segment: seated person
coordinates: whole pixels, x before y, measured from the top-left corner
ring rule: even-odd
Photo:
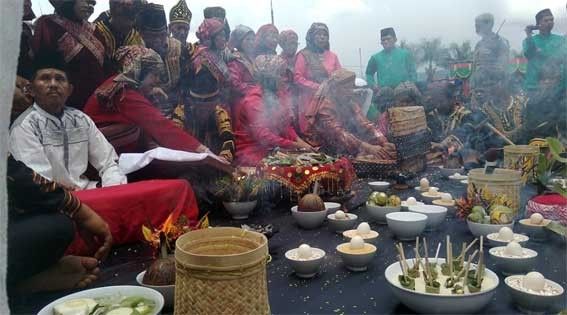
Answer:
[[[100,127],[119,124],[137,126],[153,141],[159,146],[176,150],[192,152],[209,152],[211,151],[191,135],[180,128],[173,122],[162,115],[158,109],[149,101],[146,95],[151,94],[154,88],[158,86],[160,77],[163,72],[164,66],[162,59],[155,51],[141,46],[126,46],[119,49],[117,53],[117,58],[122,69],[121,73],[110,78],[97,89],[87,102],[84,110],[95,122]],[[221,168],[230,163],[210,162],[215,166]],[[138,152],[146,150],[139,149]]]
[[[112,237],[107,223],[90,208],[66,189],[36,173],[22,163],[10,157],[7,164],[7,184],[9,200],[8,213],[8,262],[7,283],[9,294],[13,296],[41,291],[51,291],[81,288],[89,285],[98,278],[98,262],[106,257],[112,246]],[[75,229],[84,237],[87,242],[96,244],[94,256],[64,256],[75,235]]]
[[[64,63],[52,56],[39,56],[36,60],[36,70],[31,83],[31,91],[36,103],[22,114],[13,124],[10,134],[10,150],[15,160],[21,161],[41,176],[71,190],[78,199],[92,208],[109,224],[111,232],[116,244],[123,244],[142,240],[141,226],[149,224],[154,227],[159,227],[170,215],[174,222],[182,220],[190,226],[196,224],[199,212],[194,193],[189,183],[183,180],[157,180],[124,185],[127,179],[120,171],[116,162],[117,157],[115,151],[87,115],[78,110],[66,107],[65,102],[72,88],[64,70]],[[97,183],[83,176],[89,163],[99,170],[103,188],[96,189]],[[71,247],[74,253],[88,253],[93,249],[78,242]]]
[[[59,55],[53,54],[36,56],[36,69],[30,85],[30,91],[36,103],[20,115],[11,127],[9,141],[9,150],[16,160],[21,161],[45,178],[55,181],[73,190],[78,190],[95,188],[100,183],[90,180],[84,175],[90,163],[98,172],[102,186],[112,186],[126,183],[127,179],[120,171],[116,162],[118,158],[115,151],[89,117],[79,110],[65,106],[67,100],[73,89],[67,78],[64,61]]]
[[[327,153],[337,155],[343,154],[368,158],[370,156],[379,160],[396,160],[396,149],[394,145],[388,142],[385,136],[377,130],[375,126],[369,121],[365,117],[361,112],[359,105],[353,101],[353,92],[355,85],[356,74],[343,68],[334,72],[329,79],[322,84],[310,105],[306,115],[308,121],[310,140],[320,145],[322,150]]]
[[[292,114],[289,96],[283,86],[285,78],[286,63],[282,58],[276,55],[261,55],[255,59],[256,79],[261,86],[253,86],[248,89],[243,101],[238,103],[234,110],[235,124],[236,154],[236,161],[238,165],[247,166],[255,166],[272,150],[277,147],[284,149],[302,149],[313,150],[311,146],[298,137],[292,125]]]

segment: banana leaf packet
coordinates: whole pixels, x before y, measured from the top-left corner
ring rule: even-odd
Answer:
[[[399,275],[398,278],[399,281],[402,286],[403,287],[407,289],[414,290],[415,292],[415,280],[412,278],[408,276],[404,276],[403,274],[401,275]]]
[[[450,269],[448,263],[444,263],[442,264],[441,265],[441,273],[445,276],[450,276]]]
[[[458,284],[454,286],[452,290],[451,289],[452,294],[459,295],[464,295],[464,288],[460,285]]]
[[[468,288],[470,293],[475,293],[480,292],[482,285],[482,278],[480,282],[477,282],[475,277],[475,279],[469,279],[469,283],[468,281],[467,286]]]
[[[440,292],[440,284],[438,281],[434,281],[433,280],[432,285],[430,285],[426,283],[425,289],[426,293],[437,294],[441,293]]]
[[[419,266],[416,265],[416,266],[408,270],[408,274],[411,278],[415,279],[420,277],[420,273]]]

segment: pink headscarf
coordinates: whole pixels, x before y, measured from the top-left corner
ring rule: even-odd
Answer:
[[[279,31],[276,26],[271,24],[267,24],[260,27],[256,35],[255,48],[256,55],[262,55],[267,54],[276,55],[275,47],[274,49],[266,47],[266,37],[272,32],[276,32],[276,40],[279,36]]]
[[[212,38],[220,32],[224,30],[224,24],[221,20],[214,18],[205,19],[199,27],[196,33],[197,38],[200,40],[200,43],[210,48],[212,44]]]

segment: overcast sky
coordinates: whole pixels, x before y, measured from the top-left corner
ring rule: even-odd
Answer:
[[[554,13],[556,22],[554,32],[560,34],[567,34],[567,13],[565,0],[381,0],[273,0],[276,27],[281,30],[293,28],[300,35],[300,47],[305,44],[305,34],[311,23],[316,21],[327,23],[330,29],[331,49],[337,53],[343,65],[358,72],[359,60],[359,47],[362,51],[362,63],[364,68],[369,57],[381,49],[378,41],[380,28],[395,27],[399,41],[403,39],[416,43],[423,38],[441,37],[445,43],[470,41],[474,44],[479,39],[474,32],[474,17],[488,11],[495,15],[495,30],[499,27],[504,19],[506,20],[499,34],[507,38],[514,49],[520,49],[524,35],[523,30],[526,25],[535,23],[535,13],[544,8],[550,8]],[[226,8],[228,21],[233,28],[238,24],[244,24],[256,29],[263,24],[270,23],[270,0],[187,0],[193,15],[191,27],[190,41],[197,41],[194,32],[203,19],[202,11],[205,7],[219,5]],[[32,0],[33,8],[37,15],[52,13],[53,9],[47,0]],[[108,0],[98,0],[92,20],[101,12],[108,9]],[[148,0],[151,2],[163,4],[167,12],[178,0]]]

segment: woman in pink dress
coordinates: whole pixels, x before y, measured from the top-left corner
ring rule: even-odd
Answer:
[[[255,47],[255,57],[262,55],[276,55],[276,49],[278,45],[279,34],[279,30],[273,24],[267,24],[260,27],[257,32],[256,36]]]
[[[329,36],[329,29],[324,23],[313,23],[310,28],[306,36],[306,48],[302,50],[297,54],[294,78],[299,90],[298,111],[298,121],[300,132],[305,135],[307,127],[307,122],[305,114],[314,95],[322,82],[329,78],[334,71],[342,68],[338,58],[334,53],[330,51]]]
[[[239,25],[231,32],[229,43],[229,48],[233,51],[234,59],[227,64],[230,72],[230,88],[231,90],[230,105],[233,109],[238,103],[242,102],[244,97],[247,93],[248,89],[256,85],[256,80],[254,76],[254,50],[255,32],[250,28],[243,25]]]
[[[256,58],[255,65],[256,75],[259,85],[249,89],[244,99],[233,109],[236,146],[236,164],[242,166],[255,166],[272,150],[278,147],[284,149],[303,149],[312,150],[313,148],[299,137],[292,126],[292,115],[288,95],[285,89],[282,89],[286,66],[285,62],[281,57],[274,55],[263,55]]]

